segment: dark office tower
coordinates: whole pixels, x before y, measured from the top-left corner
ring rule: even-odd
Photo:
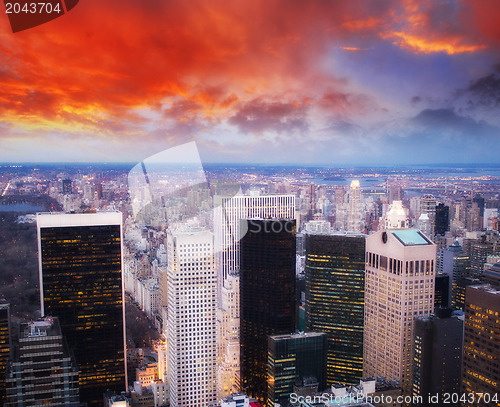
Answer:
[[[282,405],[286,406],[294,389],[294,385],[297,381],[304,382],[304,379],[317,383],[318,390],[323,391],[326,387],[326,365],[327,335],[323,333],[312,332],[306,333],[301,333],[271,336],[268,340],[268,396],[267,405],[273,407],[277,402]]]
[[[69,179],[64,179],[62,182],[62,192],[64,195],[73,193],[72,192],[72,181]]]
[[[103,190],[102,183],[99,182],[95,184],[95,188],[96,194],[98,199],[102,199],[103,197]]]
[[[292,333],[295,329],[295,292],[296,224],[295,220],[255,220],[243,221],[242,227],[249,229],[240,242],[241,257],[240,272],[240,371],[242,392],[265,402],[267,397],[267,375],[268,347],[267,336]]]
[[[105,212],[84,214],[37,214],[40,275],[41,307],[42,315],[58,316],[62,331],[75,355],[79,370],[80,398],[90,406],[102,405],[103,393],[108,389],[120,393],[126,386],[125,337],[121,244],[122,236],[122,215],[118,212]]]
[[[436,275],[435,284],[435,292],[434,301],[435,307],[448,307],[450,304],[450,294],[449,296],[450,279],[449,275],[440,273]]]
[[[444,236],[447,231],[449,231],[449,207],[444,205],[443,203],[439,203],[436,207],[435,220],[435,234],[438,235]]]
[[[475,393],[477,396],[472,404],[469,397],[462,406],[469,407],[476,406],[500,406],[500,395],[498,391],[500,387],[500,353],[498,347],[500,343],[500,326],[499,322],[500,306],[500,291],[488,285],[468,286],[467,288],[465,314],[465,321],[462,370],[462,384],[461,391],[466,394]],[[482,400],[478,403],[480,393],[484,393]],[[492,400],[495,395],[497,400]]]
[[[306,331],[326,332],[328,336],[327,369],[327,384],[340,383],[351,385],[359,384],[363,371],[363,346],[364,300],[365,251],[365,235],[321,235],[306,235],[306,263],[305,267],[306,279]]]
[[[5,406],[26,406],[40,406],[44,405],[76,407],[80,406],[79,400],[78,371],[75,360],[62,335],[60,326],[56,317],[46,317],[45,319],[20,325],[18,345],[16,344],[13,357],[7,368],[6,382],[7,386],[7,394]]]
[[[423,403],[414,403],[413,407],[428,406],[437,402],[429,403],[429,395],[439,395],[439,400],[443,401],[444,393],[459,393],[461,380],[461,363],[463,332],[463,321],[456,315],[452,315],[452,308],[436,308],[435,314],[427,317],[419,317],[415,319],[415,343],[413,389],[414,400],[418,400],[418,396],[422,397]]]
[[[466,284],[466,280],[470,275],[470,260],[469,256],[465,254],[463,249],[457,241],[455,244],[450,246],[441,252],[442,272],[450,276],[451,280],[451,308],[463,310],[464,304],[463,299],[465,295],[465,291],[464,288]]]
[[[7,362],[11,354],[11,347],[10,324],[10,308],[9,304],[0,304],[0,406],[2,401],[5,397],[5,374]]]

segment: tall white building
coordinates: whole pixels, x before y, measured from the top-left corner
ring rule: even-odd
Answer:
[[[213,259],[213,234],[207,231],[197,231],[195,232],[175,232],[168,235],[167,242],[168,257],[167,278],[168,301],[167,312],[167,336],[168,350],[167,373],[170,392],[170,403],[171,407],[186,406],[205,406],[216,401],[216,277]]]
[[[261,195],[254,193],[250,195],[241,195],[229,197],[215,196],[214,224],[215,258],[217,272],[218,312],[217,310],[218,332],[217,340],[219,344],[218,355],[218,399],[225,397],[232,393],[237,386],[239,367],[239,274],[240,260],[239,241],[247,231],[240,228],[241,219],[260,218],[278,218],[295,219],[295,195]]]
[[[436,247],[426,236],[416,229],[400,229],[398,230],[382,230],[369,236],[366,240],[365,309],[364,330],[364,378],[384,376],[388,379],[398,380],[407,394],[411,391],[413,350],[413,327],[415,318],[429,315],[434,309],[434,294]]]
[[[363,223],[361,207],[361,193],[360,184],[358,180],[353,180],[351,183],[349,193],[349,200],[347,230],[354,232],[361,232],[363,227]]]

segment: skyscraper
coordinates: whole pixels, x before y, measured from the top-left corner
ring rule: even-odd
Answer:
[[[440,250],[442,267],[442,272],[450,277],[451,283],[451,307],[455,309],[459,309],[463,310],[465,293],[466,280],[470,275],[470,261],[469,256],[465,254],[463,249],[457,241],[445,250]]]
[[[198,406],[205,406],[216,401],[216,327],[215,323],[216,301],[216,278],[213,260],[213,235],[207,231],[184,231],[168,233],[167,240],[168,259],[167,276],[168,296],[167,319],[167,338],[168,350],[167,375],[170,388],[170,403],[171,407]]]
[[[5,398],[5,376],[6,366],[8,361],[11,354],[10,310],[10,304],[0,304],[0,401]]]
[[[363,227],[363,222],[361,208],[361,192],[359,180],[353,180],[351,183],[349,193],[349,204],[348,215],[347,230],[354,232],[361,232]]]
[[[428,317],[419,317],[415,319],[415,348],[413,384],[412,394],[416,401],[420,395],[424,403],[413,403],[414,407],[423,406],[429,406],[436,403],[429,403],[429,395],[438,395],[440,401],[444,401],[444,394],[460,393],[462,344],[463,338],[463,320],[452,314],[452,308],[436,308],[435,314]]]
[[[254,219],[247,221],[248,231],[241,241],[240,292],[241,311],[240,316],[240,347],[241,391],[264,402],[267,396],[267,376],[268,346],[267,337],[272,335],[293,333],[295,329],[295,295],[296,225],[295,220],[263,220]]]
[[[443,203],[439,203],[436,207],[435,212],[435,234],[438,235],[444,236],[449,229],[449,206],[445,206]]]
[[[306,236],[306,263],[305,267],[306,281],[306,331],[325,332],[328,336],[327,367],[327,384],[333,384],[339,382],[351,385],[359,384],[363,371],[363,336],[364,314],[365,250],[365,235],[351,235],[319,234]]]
[[[79,370],[80,396],[82,402],[87,402],[89,406],[102,405],[103,394],[108,388],[119,393],[126,388],[125,324],[122,271],[122,214],[118,212],[104,212],[102,213],[70,214],[53,213],[37,215],[41,302],[41,314],[58,316],[62,332],[75,356]]]
[[[500,353],[498,348],[500,341],[499,317],[500,311],[500,291],[496,288],[486,285],[468,286],[466,292],[465,323],[463,349],[462,378],[462,392],[468,395],[472,393],[477,394],[475,399],[469,397],[462,405],[467,407],[478,406],[500,406],[500,395],[497,391],[500,387]],[[479,400],[479,393],[483,394]],[[496,395],[496,399],[492,398]]]
[[[450,276],[446,274],[442,273],[437,273],[435,280],[435,307],[450,307],[450,297],[449,293],[450,281]]]
[[[7,384],[7,391],[6,406],[37,406],[44,405],[76,407],[80,407],[78,379],[78,369],[74,358],[65,341],[57,318],[48,317],[26,324],[21,324],[19,331],[19,339],[12,359],[7,370],[6,380]]]
[[[277,401],[282,405],[287,405],[296,382],[298,380],[310,379],[315,380],[320,391],[326,389],[326,365],[327,337],[325,333],[311,332],[306,333],[300,332],[301,333],[282,335],[270,336],[268,340],[268,372],[269,376],[268,383],[268,406],[274,406]]]
[[[427,316],[434,310],[434,289],[436,246],[424,235],[419,231],[414,229],[380,231],[368,237],[366,243],[365,308],[364,355],[364,377],[384,376],[391,380],[399,380],[406,395],[411,393],[413,356],[413,329],[415,317]]]
[[[64,179],[62,182],[62,194],[66,195],[67,194],[71,194],[72,192],[72,180],[68,179]]]
[[[431,231],[430,233],[430,237],[434,238],[435,230],[436,205],[436,198],[430,194],[426,194],[421,199],[420,208],[421,214],[425,214],[429,217]]]
[[[295,195],[268,195],[264,196],[258,195],[215,196],[214,226],[215,260],[217,275],[217,289],[218,309],[217,313],[218,351],[218,387],[218,398],[227,397],[236,386],[239,368],[239,358],[235,360],[235,347],[239,350],[240,324],[239,274],[240,264],[240,239],[246,231],[241,229],[240,220],[254,218],[295,219]]]

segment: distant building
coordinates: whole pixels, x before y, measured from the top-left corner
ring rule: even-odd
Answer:
[[[404,196],[404,190],[402,186],[396,185],[391,185],[389,188],[389,195],[388,200],[389,198],[389,204],[391,204],[395,201],[402,201]]]
[[[305,305],[306,319],[306,331],[325,332],[328,336],[327,369],[327,384],[332,384],[338,382],[351,385],[359,383],[363,372],[363,337],[364,315],[365,259],[365,235],[355,234],[320,234],[306,236],[306,301]]]
[[[7,369],[6,376],[7,394],[5,406],[17,406],[21,405],[27,407],[44,405],[80,407],[79,396],[78,371],[75,360],[62,335],[58,319],[54,317],[47,317],[40,320],[26,324],[21,324],[19,331],[19,340]]]
[[[467,394],[473,393],[477,395],[481,393],[486,394],[491,398],[496,394],[497,398],[494,402],[483,397],[479,404],[477,399],[470,403],[469,399],[461,405],[467,407],[500,405],[498,390],[500,386],[500,353],[498,348],[500,341],[499,317],[500,311],[500,290],[487,285],[467,286],[466,297],[462,373],[462,384],[461,391]]]
[[[413,402],[414,407],[430,406],[435,403],[429,402],[429,396],[438,395],[438,401],[443,402],[445,393],[460,393],[462,344],[463,338],[463,320],[456,315],[452,315],[452,308],[436,308],[435,314],[428,317],[419,317],[415,319],[415,348],[413,384],[412,394],[415,401],[421,395],[423,403]]]
[[[304,224],[302,232],[304,234],[329,233],[331,230],[331,226],[329,222],[328,221],[320,220],[312,220],[305,223]]]
[[[449,206],[445,206],[443,203],[439,203],[436,207],[435,214],[435,234],[438,235],[444,236],[447,231],[449,231]]]
[[[409,223],[408,216],[408,210],[403,207],[402,201],[398,200],[394,200],[390,206],[390,208],[387,212],[385,216],[384,229],[399,229],[408,227]]]
[[[488,256],[494,253],[497,248],[492,242],[482,241],[476,241],[471,243],[470,273],[470,276],[474,278],[480,279],[483,273],[485,264]]]
[[[390,380],[397,380],[401,385],[405,394],[411,394],[414,343],[413,342],[414,318],[428,315],[434,310],[435,270],[436,246],[417,229],[381,230],[367,237],[366,242],[365,307],[364,342],[364,377],[386,376]]]
[[[359,180],[353,180],[350,186],[348,198],[348,212],[347,229],[348,231],[360,233],[363,229],[363,215],[361,209],[361,205],[362,195]]]
[[[322,390],[326,387],[326,368],[327,346],[327,336],[325,333],[311,332],[305,333],[301,332],[294,334],[270,336],[268,340],[268,386],[267,405],[272,407],[277,403],[284,406],[288,403],[290,396],[294,389],[294,385],[297,380],[302,381],[306,378],[315,378],[316,387]]]
[[[67,195],[72,194],[72,180],[68,179],[64,179],[62,182],[62,193],[63,195]]]
[[[264,402],[266,401],[268,377],[267,367],[268,359],[268,346],[267,337],[270,335],[287,334],[295,331],[295,300],[296,224],[295,220],[252,219],[247,222],[248,233],[240,241],[241,254],[240,277],[240,302],[241,306],[240,323],[240,353],[241,391]]]
[[[426,214],[429,219],[431,229],[428,235],[429,237],[433,237],[435,234],[434,228],[435,229],[436,205],[436,199],[432,194],[427,194],[421,198],[420,205],[420,214]]]
[[[96,196],[99,200],[103,198],[103,188],[102,183],[98,182],[95,185]]]
[[[446,249],[440,251],[440,259],[442,266],[442,273],[447,274],[451,281],[451,308],[463,310],[464,304],[465,289],[464,289],[466,280],[470,275],[470,259],[468,255],[466,255],[462,247],[457,241]]]

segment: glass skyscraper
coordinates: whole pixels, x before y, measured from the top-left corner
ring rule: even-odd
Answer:
[[[240,300],[241,304],[240,325],[240,354],[241,390],[248,395],[265,402],[267,395],[267,388],[268,336],[272,335],[293,333],[295,329],[295,294],[296,224],[295,220],[252,219],[247,222],[248,232],[240,242],[241,254],[240,277]]]
[[[306,263],[305,267],[306,281],[306,331],[326,332],[328,336],[327,369],[327,384],[339,383],[354,385],[359,384],[363,370],[363,343],[365,240],[364,235],[352,235],[318,234],[306,236]]]
[[[296,334],[278,335],[269,337],[268,342],[268,406],[273,406],[278,402],[282,405],[287,405],[291,394],[297,381],[304,383],[307,380],[314,383],[320,391],[324,390],[326,386],[326,364],[327,336],[325,333],[311,332],[307,333],[301,332]]]
[[[10,304],[0,304],[0,405],[2,400],[3,400],[5,396],[5,376],[6,366],[10,356],[11,356],[11,347],[10,324]]]
[[[104,392],[108,389],[118,392],[125,390],[126,384],[125,345],[125,327],[122,276],[122,214],[118,212],[71,214],[37,214],[40,276],[41,306],[42,316],[47,315],[58,316],[62,332],[75,356],[79,371],[80,398],[90,406],[102,405]]]

